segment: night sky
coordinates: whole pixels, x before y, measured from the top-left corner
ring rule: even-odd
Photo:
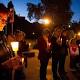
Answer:
[[[27,9],[26,4],[27,2],[31,2],[36,4],[40,2],[40,0],[12,0],[15,10],[18,15],[25,16],[26,20],[27,18]],[[72,0],[72,3],[71,8],[74,13],[74,14],[71,21],[73,21],[73,20],[78,22],[80,19],[80,0]],[[2,3],[6,5],[7,7],[7,5],[10,0],[0,0],[0,3]]]

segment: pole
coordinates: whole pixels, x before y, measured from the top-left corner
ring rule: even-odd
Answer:
[[[11,32],[13,36],[13,21],[11,24]]]

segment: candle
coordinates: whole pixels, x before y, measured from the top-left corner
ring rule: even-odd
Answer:
[[[24,62],[24,58],[22,56],[22,65]]]
[[[15,57],[17,54],[18,49],[19,45],[19,42],[11,42],[11,46],[13,51],[15,52]]]
[[[80,48],[80,43],[79,46]]]

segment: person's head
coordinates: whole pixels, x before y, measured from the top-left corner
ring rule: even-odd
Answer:
[[[8,15],[8,9],[3,5],[5,4],[0,3],[0,30],[1,32],[6,24],[7,19]]]
[[[51,32],[47,29],[45,29],[42,31],[42,35],[45,36],[49,37],[50,33]]]
[[[54,35],[57,37],[61,36],[62,31],[60,27],[56,27],[54,30]]]
[[[24,40],[26,35],[23,31],[17,30],[16,30],[15,34],[16,40],[20,41]]]
[[[62,36],[67,36],[68,35],[68,31],[67,30],[63,30],[62,32]]]

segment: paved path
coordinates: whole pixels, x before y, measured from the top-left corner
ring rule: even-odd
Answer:
[[[26,80],[39,80],[39,72],[40,64],[38,59],[37,58],[37,54],[36,52],[36,56],[31,58],[28,58],[28,66],[25,70]],[[67,77],[68,75],[69,80],[80,80],[80,71],[72,72],[70,71],[69,66],[69,60],[70,62],[69,56],[66,58],[65,69],[67,73]],[[47,70],[47,76],[48,80],[52,80],[52,74],[51,69],[51,65],[52,63],[50,58]]]

